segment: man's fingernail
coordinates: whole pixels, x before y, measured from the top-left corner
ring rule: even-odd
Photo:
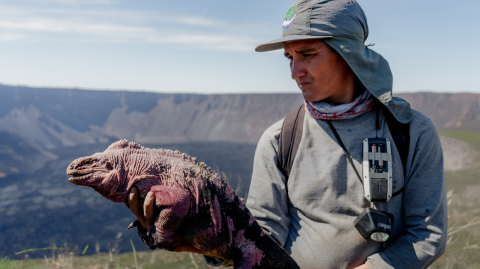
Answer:
[[[149,192],[147,195],[147,196],[149,199],[153,198],[153,192]]]

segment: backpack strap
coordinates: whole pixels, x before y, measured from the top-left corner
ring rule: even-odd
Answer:
[[[404,177],[405,179],[407,175],[406,173],[407,161],[409,152],[410,138],[410,123],[404,124],[400,123],[392,114],[387,107],[382,104],[378,104],[380,107],[387,123],[390,132],[394,141],[396,147],[401,159]],[[403,192],[406,183],[405,181],[402,188],[392,194],[392,198]]]
[[[301,139],[303,130],[303,125],[305,114],[305,108],[303,104],[300,107],[294,110],[287,115],[283,123],[279,140],[279,146],[277,166],[286,178],[287,181],[294,161]],[[400,123],[383,104],[377,103],[384,116],[398,152],[400,156],[404,173],[404,177],[406,177],[406,166],[409,150],[410,138],[409,127],[410,127],[409,123],[405,124]],[[402,192],[403,188],[392,195],[395,196]]]
[[[291,169],[302,137],[304,117],[305,117],[305,106],[303,103],[300,107],[294,110],[287,115],[283,123],[279,139],[279,146],[277,166],[283,174],[287,181],[290,174]]]
[[[388,126],[390,132],[394,141],[394,143],[400,156],[403,168],[404,176],[406,178],[406,168],[407,160],[409,152],[410,136],[410,123],[403,124],[396,120],[396,119],[388,109],[388,108],[381,104],[379,104]]]

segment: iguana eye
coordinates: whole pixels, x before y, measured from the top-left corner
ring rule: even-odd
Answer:
[[[89,159],[85,160],[84,159],[83,164],[84,164],[88,165],[92,163],[93,162]]]
[[[113,167],[110,162],[106,162],[105,167],[109,170],[113,170]]]

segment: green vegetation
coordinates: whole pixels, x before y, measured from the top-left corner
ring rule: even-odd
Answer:
[[[18,262],[14,260],[11,260],[7,257],[3,257],[5,258],[0,259],[0,269],[8,269],[21,268],[18,266],[20,266]]]
[[[480,197],[478,194],[480,191],[480,181],[477,179],[480,174],[480,168],[478,167],[467,170],[446,173],[447,188],[449,191],[448,196],[449,210],[449,235],[447,241],[447,246],[445,254],[429,268],[480,268]]]
[[[463,141],[473,146],[478,149],[480,149],[480,132],[469,131],[465,131],[445,130],[440,130],[439,133],[442,136],[452,138]]]
[[[201,255],[186,253],[174,253],[160,250],[141,252],[136,252],[133,247],[132,252],[119,254],[115,252],[101,253],[94,255],[84,256],[88,246],[80,248],[73,251],[67,248],[58,248],[54,246],[48,248],[27,250],[17,255],[18,260],[11,260],[7,258],[0,259],[0,269],[29,268],[33,269],[42,268],[84,268],[153,269],[208,268],[214,268],[206,265]],[[449,235],[447,239],[447,247],[444,255],[428,268],[480,268],[480,182],[479,178],[480,172],[480,164],[472,168],[445,173],[448,193],[449,213]],[[480,132],[454,131],[440,131],[440,135],[460,140],[470,144],[480,157]],[[28,259],[28,253],[35,251],[45,253],[45,259]],[[227,180],[226,174],[222,171],[222,176]]]
[[[141,252],[137,252],[133,248],[133,252],[120,254],[116,254],[111,252],[87,256],[77,255],[70,251],[61,250],[58,248],[52,251],[50,257],[42,259],[28,259],[13,261],[6,258],[0,260],[0,269],[21,269],[25,268],[32,269],[68,268],[85,269],[101,268],[130,269],[175,269],[194,268],[205,269],[212,268],[205,263],[201,255],[186,253],[176,253],[160,250]]]
[[[446,172],[445,175],[447,184],[449,209],[449,233],[446,251],[444,255],[429,268],[480,268],[480,182],[479,178],[480,174],[480,165],[466,170],[461,170],[453,172]],[[463,141],[471,145],[477,154],[477,164],[480,154],[480,132],[460,131],[449,131],[439,131],[440,135]]]

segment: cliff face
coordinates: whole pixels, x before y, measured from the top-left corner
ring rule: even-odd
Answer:
[[[28,166],[32,172],[58,157],[52,151],[57,148],[113,142],[119,139],[126,139],[145,144],[163,144],[197,142],[226,142],[256,144],[264,130],[303,103],[302,94],[239,94],[225,95],[174,94],[110,91],[92,91],[72,89],[41,89],[0,85],[0,138],[4,137],[0,143],[0,177],[20,171],[27,172],[22,167]],[[438,129],[446,129],[480,131],[480,94],[456,94],[414,93],[396,95],[410,102],[411,106],[430,117]],[[23,161],[29,164],[22,166]]]
[[[14,253],[26,249],[66,243],[82,247],[99,243],[103,252],[108,250],[108,243],[114,243],[120,232],[124,232],[122,244],[124,250],[130,249],[129,238],[133,239],[137,248],[145,249],[134,233],[124,231],[134,217],[124,206],[111,203],[90,189],[78,189],[66,179],[65,169],[72,159],[104,150],[112,142],[123,138],[141,143],[146,146],[177,149],[197,157],[219,171],[224,172],[229,182],[241,196],[245,197],[248,191],[256,143],[265,129],[303,103],[301,94],[247,94],[225,95],[168,94],[109,91],[90,91],[71,89],[40,89],[5,86],[0,85],[0,216],[7,216],[0,219],[0,255],[15,257]],[[480,130],[480,94],[450,94],[416,93],[398,95],[411,103],[412,107],[431,117],[438,129]],[[470,145],[455,140],[442,138],[447,170],[463,169],[471,165],[472,156],[469,152]],[[35,257],[43,257],[44,252],[31,253]]]
[[[61,146],[70,146],[99,143],[124,138],[142,143],[179,143],[191,141],[220,141],[255,144],[265,129],[301,104],[303,100],[301,94],[245,94],[223,95],[167,94],[134,92],[92,91],[69,89],[39,89],[5,86],[0,85],[0,131],[17,135],[33,146],[48,150]],[[418,110],[430,117],[439,129],[455,129],[480,131],[480,94],[453,94],[416,93],[397,95],[410,102],[413,108]]]
[[[266,127],[285,116],[290,111],[302,103],[301,96],[292,94],[272,95],[264,94],[250,95],[160,95],[156,106],[146,113],[134,111],[128,114],[123,107],[114,109],[99,132],[109,136],[120,138],[122,136],[143,143],[174,143],[192,141],[223,141],[256,144]]]
[[[446,129],[461,130],[480,131],[480,94],[470,94],[466,93],[452,94],[424,93],[414,93],[410,94],[398,94],[397,96],[404,99],[410,103],[413,108],[425,114],[432,119],[438,130]]]
[[[40,146],[47,150],[62,146],[70,146],[99,143],[124,138],[142,143],[172,143],[192,141],[224,141],[255,144],[266,127],[278,120],[302,103],[301,94],[257,94],[219,95],[165,94],[134,92],[92,91],[68,89],[35,89],[23,87],[0,86],[0,131],[17,134],[31,144]]]

